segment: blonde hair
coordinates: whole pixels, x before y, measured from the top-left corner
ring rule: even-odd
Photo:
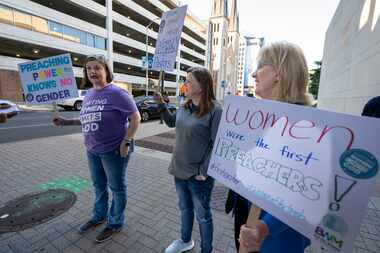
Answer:
[[[279,80],[277,92],[274,100],[285,102],[301,104],[306,105],[310,105],[314,104],[314,100],[312,96],[308,91],[309,75],[307,64],[306,60],[301,48],[294,44],[284,41],[273,43],[261,49],[257,58],[259,62],[263,62],[271,64],[275,69],[279,76]]]

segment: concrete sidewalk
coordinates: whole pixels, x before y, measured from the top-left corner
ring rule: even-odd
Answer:
[[[0,205],[10,200],[31,192],[39,190],[45,186],[57,184],[65,178],[77,179],[88,182],[76,188],[77,202],[69,211],[47,223],[20,232],[0,235],[0,253],[33,252],[44,252],[48,253],[61,252],[73,253],[80,252],[118,252],[139,253],[162,252],[167,245],[174,239],[179,238],[180,230],[179,213],[173,179],[166,171],[170,160],[170,154],[148,149],[137,147],[128,167],[128,201],[126,213],[126,227],[110,241],[100,244],[94,244],[94,239],[100,228],[85,235],[79,235],[77,231],[79,226],[89,218],[93,201],[93,196],[81,134],[66,136],[52,137],[4,144],[0,144],[0,197]],[[372,198],[366,217],[361,228],[361,233],[356,242],[357,247],[356,252],[380,252],[380,200],[379,195]],[[215,252],[224,253],[235,252],[233,237],[233,227],[232,218],[224,214],[220,207],[213,211],[215,228],[214,241]],[[199,252],[199,236],[198,225],[194,224],[194,238],[196,242],[196,247],[192,252]],[[221,185],[217,184],[215,189],[223,189]]]

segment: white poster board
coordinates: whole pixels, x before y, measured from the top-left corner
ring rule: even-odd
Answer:
[[[153,69],[160,71],[173,71],[180,41],[185,18],[187,10],[187,5],[185,5],[163,13],[161,20],[160,27],[153,60]]]
[[[76,82],[73,72],[72,64],[70,54],[64,54],[36,60],[18,64],[18,67],[26,103],[31,105],[46,104],[51,104],[55,102],[71,98],[78,97],[78,94]]]
[[[214,146],[208,174],[312,240],[312,244],[318,245],[318,252],[351,252],[369,201],[369,195],[373,189],[379,167],[380,149],[378,148],[380,137],[380,119],[354,116],[318,110],[314,108],[246,97],[226,96],[223,113]]]

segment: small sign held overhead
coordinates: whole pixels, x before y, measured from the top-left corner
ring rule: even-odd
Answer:
[[[173,71],[183,28],[185,18],[187,10],[187,5],[168,11],[163,14],[161,20],[155,51],[153,62],[153,69],[160,71]]]

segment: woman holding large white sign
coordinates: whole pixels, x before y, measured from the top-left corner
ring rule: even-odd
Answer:
[[[313,104],[312,96],[308,92],[308,85],[309,75],[306,61],[302,51],[298,46],[287,42],[277,42],[265,47],[259,52],[257,70],[252,74],[256,81],[256,95],[261,98],[296,104],[309,106]],[[303,253],[306,247],[310,244],[310,240],[298,232],[268,213],[262,210],[260,218],[255,227],[241,226],[240,231],[240,244],[244,245],[247,250],[252,251],[258,251],[262,253],[290,252],[295,253]],[[236,213],[237,219],[240,213]]]
[[[176,127],[176,142],[171,162],[168,172],[174,176],[175,185],[179,200],[179,207],[181,214],[181,239],[175,240],[166,248],[165,253],[177,253],[191,250],[194,246],[194,242],[192,239],[192,233],[194,217],[194,210],[198,221],[201,238],[201,253],[211,253],[213,248],[212,244],[213,238],[213,226],[212,215],[210,206],[211,194],[214,184],[214,179],[207,175],[207,171],[213,145],[222,113],[221,105],[215,101],[212,76],[208,70],[204,68],[190,68],[187,75],[187,79],[185,83],[187,87],[186,92],[187,102],[178,109],[177,113],[173,114],[168,111],[161,95],[155,96],[163,110],[163,117],[166,124],[170,127]]]
[[[68,119],[61,117],[55,117],[53,123],[60,126],[71,125],[82,125],[82,131],[84,135],[84,140],[87,151],[87,156],[91,178],[93,182],[95,194],[95,201],[92,216],[88,221],[80,227],[80,233],[84,233],[101,224],[106,223],[105,228],[96,236],[96,242],[101,242],[111,239],[112,235],[120,231],[124,224],[124,212],[126,207],[127,199],[126,171],[130,155],[132,153],[134,144],[133,139],[141,120],[139,112],[133,99],[126,90],[121,89],[112,83],[113,76],[105,58],[101,55],[94,55],[87,58],[84,64],[84,85],[91,85],[94,87],[88,91],[84,98],[80,114],[80,118]],[[108,188],[111,189],[113,197],[111,207],[108,206]]]

